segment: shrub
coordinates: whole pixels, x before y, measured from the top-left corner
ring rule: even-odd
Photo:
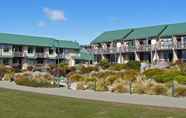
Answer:
[[[83,74],[89,73],[93,71],[98,71],[98,68],[93,66],[87,66],[89,67],[81,66],[80,69],[80,73]]]
[[[122,83],[115,83],[113,86],[113,87],[112,91],[115,92],[121,93],[128,92],[128,86],[127,86]]]
[[[114,64],[110,66],[109,69],[112,70],[119,71],[125,69],[126,69],[127,65],[126,67],[126,64]]]
[[[184,73],[181,72],[174,69],[163,70],[159,69],[150,69],[146,71],[143,73],[149,80],[149,78],[153,79],[158,82],[163,83],[168,82],[174,80],[175,80],[181,83],[185,83],[186,81],[186,75],[185,77]]]
[[[95,90],[96,85],[95,84],[97,83],[90,81],[88,83],[87,81],[87,86],[88,88],[87,89]]]
[[[66,72],[67,71],[61,68],[55,67],[57,68],[52,68],[54,69],[50,70],[50,73],[51,75],[59,77],[60,76],[65,76]]]
[[[107,91],[108,89],[106,85],[105,84],[104,79],[99,79],[96,83],[96,90],[99,91]]]
[[[150,94],[157,95],[167,95],[167,90],[169,90],[165,87],[166,86],[161,84],[157,84],[148,89],[151,91]]]
[[[33,70],[33,66],[28,66],[27,69],[28,71],[32,71]]]
[[[145,83],[139,82],[137,82],[133,84],[133,92],[136,93],[141,94],[145,94],[146,88],[144,84]]]
[[[179,65],[178,65],[181,72],[186,74],[186,64],[184,63]]]
[[[149,69],[143,72],[143,73],[147,78],[148,79],[152,78],[150,79],[155,78],[156,78],[157,75],[159,75],[163,74],[163,70],[159,69]]]
[[[116,79],[117,81],[117,76],[115,75],[112,75],[108,76],[105,80],[105,84],[108,85],[112,85],[113,84]]]
[[[127,63],[127,67],[130,69],[140,70],[140,64],[141,66],[140,62],[136,61],[130,61]]]
[[[186,87],[177,87],[176,90],[176,96],[186,96]]]
[[[96,78],[94,77],[85,77],[82,79],[86,82],[95,82],[96,80]]]
[[[70,80],[74,82],[81,81],[84,79],[82,76],[76,73],[70,76],[69,77]]]
[[[124,80],[129,80],[133,81],[136,80],[137,77],[139,73],[137,73],[139,72],[133,69],[128,69],[130,70],[126,70],[124,76]]]
[[[8,73],[4,74],[4,78],[3,76],[4,80],[9,81],[13,80],[14,74],[15,73]]]
[[[69,69],[68,68],[68,64],[64,63],[60,63],[59,66],[61,68],[65,70]]]
[[[176,76],[181,75],[183,74],[179,71],[175,70],[173,70],[170,69],[165,71],[161,74],[160,75],[156,75],[158,76],[154,79],[158,82],[163,82],[161,83],[168,82],[174,80],[176,80]]]
[[[177,82],[182,84],[186,84],[186,76],[184,75],[176,75],[178,76],[174,76],[176,77],[174,78]]]
[[[116,72],[110,71],[103,71],[105,72],[100,72],[96,73],[93,75],[91,76],[98,78],[104,78],[104,79],[112,75],[116,75]]]
[[[18,79],[14,82],[18,85],[20,85],[34,87],[52,87],[54,86],[49,83],[51,82],[46,81],[40,81],[42,80],[39,81],[26,78],[22,78],[24,79]]]
[[[110,64],[107,59],[104,59],[100,61],[99,66],[101,66],[102,69],[106,69],[109,68]]]
[[[85,90],[86,88],[85,87],[85,83],[83,82],[77,82],[77,90]]]

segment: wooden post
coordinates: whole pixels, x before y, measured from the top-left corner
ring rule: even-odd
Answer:
[[[172,82],[172,97],[175,97],[175,84],[173,79]]]
[[[132,94],[132,82],[133,81],[129,80],[129,92],[131,96]]]

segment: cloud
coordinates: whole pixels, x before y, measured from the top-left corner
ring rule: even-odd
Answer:
[[[47,25],[46,22],[42,21],[39,21],[37,24],[38,27],[45,27]]]
[[[65,16],[64,15],[64,11],[62,10],[52,9],[48,8],[44,8],[43,11],[48,18],[53,21],[58,21],[62,22],[66,20]]]

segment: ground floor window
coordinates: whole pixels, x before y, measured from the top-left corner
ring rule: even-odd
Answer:
[[[8,65],[9,63],[9,59],[3,59],[3,63],[4,65]]]

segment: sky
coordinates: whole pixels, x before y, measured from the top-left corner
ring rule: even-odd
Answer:
[[[163,24],[177,23],[182,22],[186,22],[186,0],[0,0],[0,32],[7,33],[19,34],[30,35],[38,36],[51,37],[62,40],[68,40],[77,41],[81,44],[88,44],[99,35],[105,31],[130,28]]]

